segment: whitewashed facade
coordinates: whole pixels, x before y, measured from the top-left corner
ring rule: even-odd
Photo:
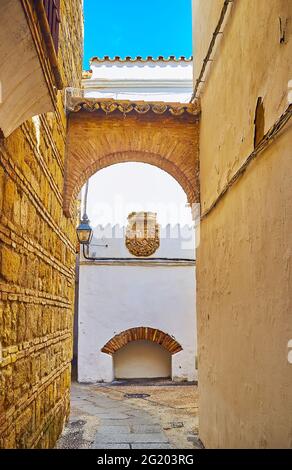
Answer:
[[[194,243],[192,227],[168,227],[161,232],[160,246],[155,253],[145,260],[133,256],[126,247],[122,228],[116,226],[112,232],[109,225],[104,232],[100,226],[96,231],[88,255],[107,259],[96,261],[85,260],[82,256],[80,264],[79,299],[78,382],[109,382],[115,379],[169,377],[175,380],[186,380],[191,381],[196,379],[195,359],[196,355],[195,281]],[[174,338],[182,347],[181,351],[171,355],[162,346],[145,341],[134,341],[123,347],[112,356],[101,351],[104,345],[116,335],[127,329],[141,327],[156,328]],[[101,247],[94,244],[104,244]]]
[[[194,230],[190,227],[168,226],[160,232],[160,247],[146,261],[136,257],[128,251],[125,242],[124,228],[117,226],[97,227],[89,252],[91,257],[107,258],[95,261],[81,258],[79,269],[78,346],[78,382],[110,382],[116,378],[144,378],[169,377],[175,380],[186,380],[191,381],[196,379],[196,324],[195,293]],[[189,102],[193,90],[192,73],[192,59],[176,58],[123,59],[106,57],[101,59],[93,58],[90,63],[91,70],[83,81],[83,95],[87,97],[142,101]],[[124,331],[138,327],[155,328],[173,338],[181,345],[182,350],[171,355],[165,348],[153,342],[142,340],[132,341],[111,355],[101,351],[107,342]],[[109,246],[97,247],[93,245],[101,243]]]
[[[86,97],[105,98],[112,98],[122,100],[134,100],[180,102],[189,102],[192,94],[193,84],[193,79],[192,58],[188,59],[183,58],[179,59],[154,59],[150,58],[146,60],[110,58],[103,59],[93,58],[90,62],[90,66],[91,72],[83,82],[84,93]]]

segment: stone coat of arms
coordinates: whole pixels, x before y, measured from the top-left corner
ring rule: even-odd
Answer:
[[[131,212],[128,217],[128,224],[126,230],[125,244],[132,255],[139,257],[147,257],[152,255],[160,246],[159,230],[159,226],[156,220],[157,214],[152,212]]]

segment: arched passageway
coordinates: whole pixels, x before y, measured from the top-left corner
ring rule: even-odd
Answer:
[[[74,202],[81,188],[88,178],[99,170],[116,163],[129,162],[139,162],[151,164],[158,167],[173,176],[182,187],[187,195],[189,204],[199,202],[199,166],[198,162],[199,152],[199,121],[200,113],[198,104],[158,103],[141,103],[116,102],[106,99],[102,100],[92,99],[76,99],[71,104],[68,125],[68,137],[64,194],[64,212],[68,217],[74,213]]]
[[[107,221],[116,219],[118,213],[113,211],[110,218],[97,227],[89,253],[90,259],[82,258],[80,263],[78,352],[78,380],[82,382],[111,382],[115,377],[125,378],[129,376],[129,370],[138,366],[129,364],[134,355],[129,353],[124,363],[128,368],[125,373],[117,371],[117,359],[119,365],[127,353],[133,351],[136,346],[130,346],[122,351],[123,347],[138,341],[147,342],[147,355],[148,367],[143,360],[138,365],[142,373],[134,374],[136,378],[149,377],[143,370],[156,367],[154,376],[170,377],[175,381],[184,380],[191,381],[196,379],[195,357],[196,353],[195,286],[195,269],[193,248],[195,242],[190,238],[189,250],[185,244],[188,235],[176,225],[160,224],[161,235],[153,256],[157,260],[143,260],[129,251],[126,241],[126,231],[120,230],[127,227],[113,225]],[[114,178],[110,168],[136,165],[123,163],[96,172],[99,177],[108,172],[106,184],[108,189],[107,198],[119,190],[119,181],[135,186],[132,202],[140,195],[140,186],[135,183],[134,177],[127,177],[126,173],[118,174]],[[152,173],[141,181],[141,186],[149,188],[149,195],[144,194],[141,201],[146,203],[153,194],[152,183],[155,179]],[[169,173],[152,167],[151,170],[172,181],[173,185],[179,187],[184,206],[186,199],[181,187]],[[99,223],[100,209],[95,214],[88,207],[88,214],[93,226]],[[102,192],[97,197],[92,198],[92,207],[101,200]],[[166,198],[165,202],[175,201],[176,193],[174,199]],[[141,355],[137,347],[134,356]],[[100,191],[102,181],[96,182]],[[162,186],[166,190],[167,185],[160,186],[158,182],[159,192]],[[166,350],[165,361],[161,358]],[[148,167],[144,164],[136,164],[141,167]],[[92,259],[100,256],[103,259]],[[156,354],[156,360],[151,360]]]
[[[128,329],[116,335],[112,338],[105,344],[101,350],[103,352],[111,355],[129,343],[134,341],[141,340],[146,340],[157,344],[165,348],[170,354],[174,354],[182,350],[182,346],[171,336],[164,332],[158,329],[147,327],[142,326]]]
[[[182,346],[171,336],[158,329],[146,327],[134,327],[126,330],[116,335],[107,342],[101,350],[103,352],[112,355],[113,359],[114,378],[118,379],[135,379],[168,378],[172,377],[172,355],[182,350]]]

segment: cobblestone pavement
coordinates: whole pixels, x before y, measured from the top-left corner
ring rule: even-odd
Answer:
[[[88,385],[84,385],[73,383],[71,393],[71,413],[70,418],[57,444],[56,448],[82,448],[105,449],[168,449],[173,448],[164,432],[158,419],[145,410],[134,406],[125,399],[124,401],[116,400],[98,392],[95,386]]]

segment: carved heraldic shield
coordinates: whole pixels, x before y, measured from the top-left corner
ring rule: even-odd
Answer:
[[[159,226],[156,221],[156,213],[150,212],[132,212],[128,217],[128,225],[127,225],[125,242],[127,247],[131,254],[138,257],[147,257],[152,255],[158,249],[160,244],[159,233]]]

